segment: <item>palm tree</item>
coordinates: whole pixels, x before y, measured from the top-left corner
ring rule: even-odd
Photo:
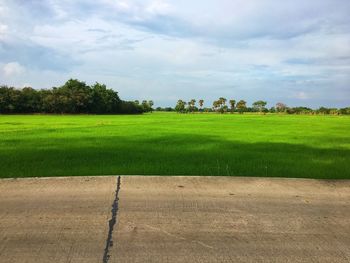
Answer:
[[[217,102],[218,102],[218,105],[220,113],[225,113],[223,112],[227,111],[226,103],[227,99],[222,97],[221,96]]]
[[[214,101],[213,104],[213,109],[214,111],[218,111],[218,109],[221,105],[221,102],[219,101]]]
[[[193,112],[194,110],[195,105],[196,101],[197,100],[193,99],[192,100],[191,99],[189,103],[188,101],[188,106],[189,112]]]
[[[227,99],[222,97],[220,97],[219,100],[222,106],[225,106],[226,104]]]
[[[243,113],[246,108],[246,101],[242,100],[241,100],[237,103],[236,107],[241,114],[243,114]]]
[[[200,110],[202,111],[203,105],[204,105],[204,101],[205,100],[201,99],[199,101]]]
[[[231,109],[232,114],[233,113],[235,109],[235,107],[236,101],[232,99],[232,100],[229,101],[229,102]]]
[[[175,108],[176,111],[180,113],[183,113],[185,111],[185,107],[186,103],[182,100],[178,100],[177,104]]]
[[[150,111],[153,112],[153,108],[152,107],[154,104],[153,100],[149,100],[148,102],[149,108],[150,106]]]

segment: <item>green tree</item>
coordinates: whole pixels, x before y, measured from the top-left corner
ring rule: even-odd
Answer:
[[[144,112],[144,107],[143,109],[142,105],[136,105],[134,102],[130,101],[121,101],[119,108],[118,113],[125,114],[140,114]]]
[[[204,100],[202,99],[199,100],[200,111],[202,111],[203,110]]]
[[[149,99],[148,104],[150,108],[151,113],[153,110],[153,108],[152,108],[154,104],[153,100],[150,100]]]
[[[217,102],[218,106],[217,104],[218,108],[218,112],[223,113],[227,112],[228,108],[226,105],[226,103],[227,99],[222,97],[221,96]]]
[[[117,92],[116,92],[111,89],[107,89],[106,85],[98,83],[95,83],[91,88],[90,94],[89,107],[89,112],[98,114],[109,113],[113,113],[118,112],[118,109],[120,106],[121,101],[119,97]]]
[[[345,107],[347,108],[343,108],[339,109],[339,113],[345,115],[350,115],[350,107]]]
[[[331,110],[331,109],[324,107],[320,107],[317,111],[318,114],[330,114]]]
[[[118,93],[113,90],[106,87],[106,85],[97,83],[90,87],[83,82],[82,81],[70,79],[63,86],[50,89],[35,90],[28,87],[21,89],[9,88],[5,86],[0,87],[0,113],[31,113],[35,112],[56,113],[93,113],[98,114],[111,113],[139,113],[143,111],[141,106],[139,106],[132,102],[127,102],[120,100]]]
[[[26,113],[30,113],[41,112],[42,105],[41,104],[41,100],[40,93],[36,90],[30,87],[26,87],[21,90],[20,91],[19,95],[17,108],[17,112]]]
[[[195,107],[196,101],[197,100],[193,99],[189,101],[188,104],[188,111],[190,112],[194,112],[195,111]]]
[[[90,91],[91,91],[90,87],[85,84],[87,83],[74,79],[70,79],[62,86],[58,88],[58,94],[60,106],[63,113],[88,113],[90,103],[91,95]]]
[[[185,112],[185,108],[186,104],[183,100],[178,100],[176,105],[175,107],[175,111],[177,111],[179,113],[183,113]]]
[[[277,112],[281,113],[286,112],[288,107],[287,106],[286,104],[279,102],[277,103],[275,108]]]
[[[236,105],[236,107],[239,113],[242,114],[243,114],[244,110],[245,112],[247,108],[246,104],[247,102],[243,100],[240,100]]]
[[[235,110],[235,107],[236,101],[232,99],[233,100],[229,100],[230,108],[232,114]]]
[[[151,112],[152,108],[151,110],[151,106],[150,106],[148,101],[147,100],[143,100],[141,104],[144,110],[144,112]]]
[[[268,102],[260,100],[253,103],[253,109],[261,113],[262,112],[267,108],[264,107],[268,104],[266,103]]]
[[[220,109],[221,102],[219,101],[214,101],[213,104],[213,111],[218,111],[219,107]]]
[[[223,97],[220,97],[219,100],[221,107],[225,106],[226,104],[227,99]]]
[[[15,87],[1,86],[0,89],[0,112],[3,113],[20,113],[21,93],[21,91],[14,88]]]

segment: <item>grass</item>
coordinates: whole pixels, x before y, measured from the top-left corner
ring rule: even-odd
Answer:
[[[350,117],[340,116],[253,115],[183,114],[169,113],[155,113],[135,116],[98,116],[88,115],[72,116],[40,115],[20,116],[22,115],[0,116],[0,177],[64,176],[85,175],[207,175],[289,177],[340,179],[350,179]]]

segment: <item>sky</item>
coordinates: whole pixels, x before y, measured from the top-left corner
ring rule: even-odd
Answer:
[[[18,87],[48,88],[61,85],[70,78],[76,78],[90,84],[100,82],[117,91],[122,98],[128,100],[153,99],[156,106],[174,106],[177,100],[204,99],[206,106],[211,106],[213,100],[223,97],[237,100],[244,99],[250,104],[257,100],[266,100],[269,108],[278,102],[283,102],[290,106],[306,106],[314,108],[321,106],[334,107],[350,106],[350,0],[150,0],[0,0],[0,83]]]

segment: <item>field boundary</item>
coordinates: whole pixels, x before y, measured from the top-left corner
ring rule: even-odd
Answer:
[[[272,176],[274,177],[266,176],[242,176],[216,175],[212,176],[204,175],[148,175],[136,174],[132,175],[124,174],[119,175],[80,175],[64,176],[42,177],[11,177],[1,178],[0,176],[0,181],[5,181],[28,180],[32,180],[36,179],[45,180],[55,179],[60,180],[64,180],[71,179],[76,177],[81,178],[85,177],[92,178],[123,177],[160,177],[158,176],[167,177],[177,177],[182,178],[180,177],[204,178],[219,177],[217,178],[223,177],[241,179],[261,179],[265,178],[275,180],[290,180],[321,181],[350,181],[350,179],[344,178],[327,179],[319,178],[291,177],[282,177]]]

